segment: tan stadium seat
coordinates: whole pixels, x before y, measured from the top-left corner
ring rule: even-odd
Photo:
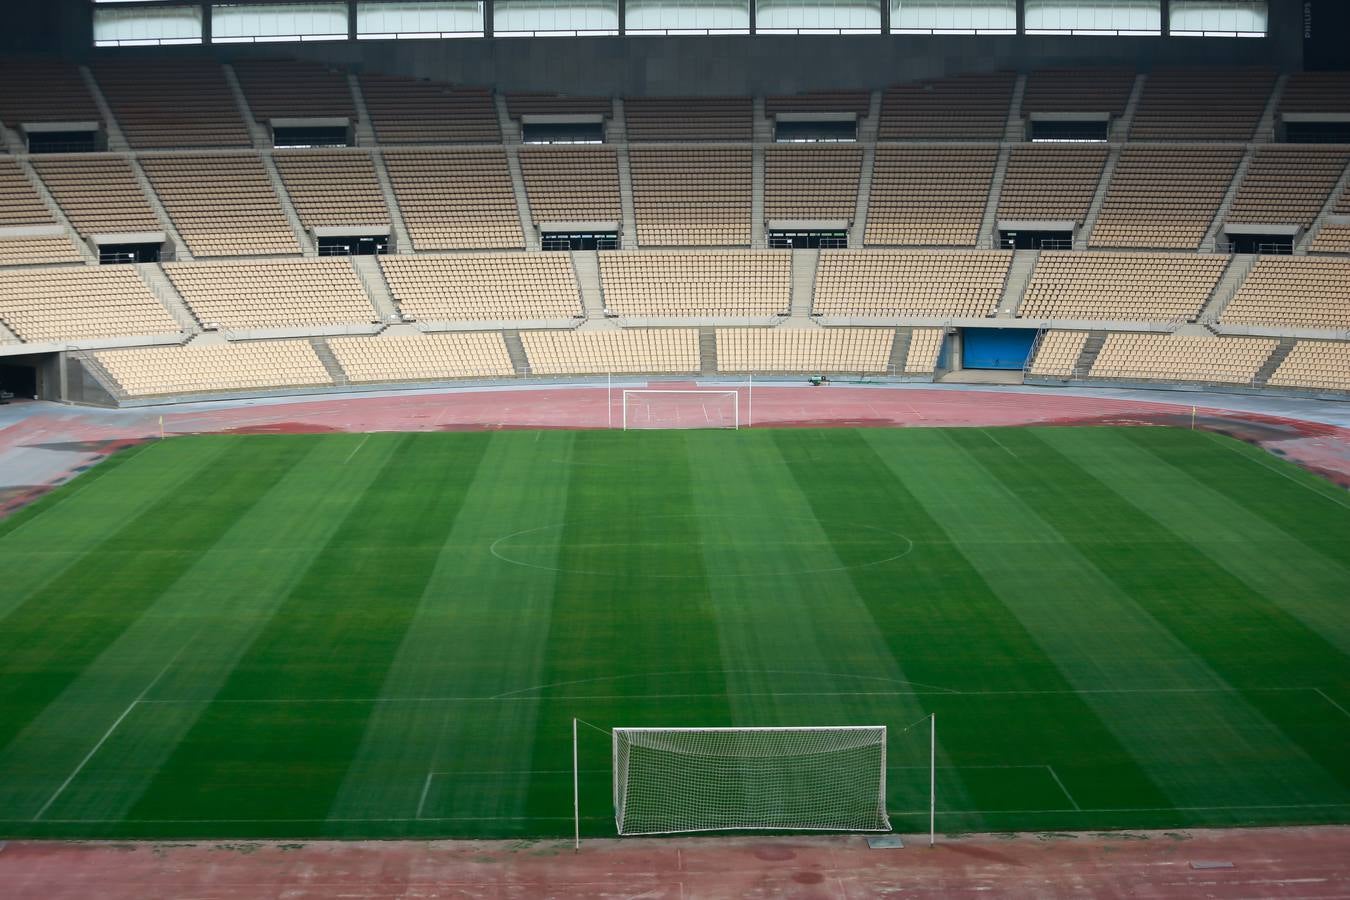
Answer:
[[[1227,221],[1243,223],[1266,223],[1309,225],[1316,218],[1350,161],[1350,150],[1301,146],[1267,147],[1258,148],[1226,217]]]
[[[320,63],[292,60],[261,60],[237,59],[232,65],[253,117],[260,123],[276,118],[313,117],[357,119],[355,105],[345,73]]]
[[[1016,78],[1011,72],[965,74],[939,80],[918,82],[894,86],[883,92],[879,128],[879,140],[999,140],[1004,136]]]
[[[24,173],[13,160],[0,157],[0,199],[0,227],[55,224],[55,220],[39,195]]]
[[[328,338],[327,343],[349,380],[354,383],[434,381],[469,378],[498,378],[514,376],[515,370],[500,332],[461,332],[455,333],[421,334],[413,336],[343,337]]]
[[[1225,323],[1309,328],[1350,329],[1350,259],[1277,256],[1259,258],[1233,299],[1224,310],[1220,320]]]
[[[765,98],[765,113],[769,116],[785,113],[852,112],[860,118],[868,113],[870,105],[870,90],[838,90],[813,92],[789,95],[770,95]]]
[[[1275,71],[1267,67],[1222,67],[1209,66],[1202,68],[1160,68],[1148,73],[1128,137],[1133,141],[1164,140],[1248,141],[1252,138],[1272,92],[1276,77]]]
[[[821,252],[817,271],[813,313],[836,316],[941,316],[984,317],[994,313],[1002,293],[1013,254],[1008,251],[825,250]]]
[[[228,393],[245,391],[333,385],[332,379],[310,343],[302,340],[285,340],[163,347],[151,347],[102,351],[95,354],[96,360],[130,397],[139,397],[202,393]]]
[[[505,94],[505,100],[509,116],[515,120],[527,115],[600,115],[607,118],[613,113],[613,102],[609,97],[587,96],[576,96],[537,92],[517,92]]]
[[[506,155],[501,148],[486,149],[385,151],[383,155],[398,202],[416,250],[459,249],[521,249],[525,244]]]
[[[8,54],[0,60],[0,109],[0,121],[12,129],[24,123],[51,122],[101,122],[102,117],[75,64],[61,61]]]
[[[1006,175],[999,198],[998,218],[1016,220],[1071,221],[1081,223],[1085,220],[1095,194],[1108,153],[1106,147],[1038,145],[1014,146],[1010,152]]]
[[[360,76],[361,88],[379,143],[388,144],[501,143],[501,133],[491,92],[483,88],[459,87],[441,83],[402,77],[370,74]]]
[[[790,251],[769,250],[763,251],[643,252],[616,251],[599,253],[599,267],[607,311],[620,316],[768,317],[789,312],[791,265]]]
[[[940,328],[917,328],[912,331],[906,355],[904,371],[911,374],[930,373],[936,369],[945,338],[945,330]]]
[[[624,108],[627,136],[630,141],[748,141],[752,138],[753,106],[751,97],[643,97],[624,99]]]
[[[379,260],[391,292],[405,313],[420,321],[497,321],[539,319],[572,319],[583,315],[580,292],[568,253],[506,253],[502,254],[460,254],[445,256],[380,256]]]
[[[122,158],[102,156],[61,156],[35,156],[31,161],[44,183],[73,225],[83,235],[160,231],[162,226],[147,199],[129,163]]]
[[[1030,375],[1047,377],[1068,378],[1083,374],[1076,371],[1077,364],[1089,336],[1088,332],[1055,330],[1043,333],[1036,348],[1036,354],[1028,371]]]
[[[1280,113],[1291,112],[1324,113],[1350,113],[1350,72],[1340,71],[1307,71],[1291,73],[1280,98]]]
[[[370,154],[363,151],[319,151],[297,150],[275,153],[274,159],[288,194],[302,223],[307,227],[350,225],[389,225],[390,217]]]
[[[300,254],[300,248],[261,160],[254,154],[175,154],[141,157],[140,162],[165,209],[194,256],[234,256]]]
[[[1089,372],[1092,378],[1234,384],[1252,384],[1258,372],[1278,346],[1277,339],[1227,338],[1147,333],[1114,333],[1108,335]]]
[[[766,219],[803,220],[816,219],[853,220],[857,199],[863,153],[857,147],[831,146],[790,145],[770,147],[765,150],[764,212]]]
[[[50,237],[30,237],[0,238],[0,266],[52,265],[82,263],[83,259],[69,238],[64,236],[52,236]]]
[[[77,267],[0,270],[0,320],[25,342],[60,342],[86,339],[177,334],[182,329],[131,266]]]
[[[875,157],[865,238],[867,245],[972,246],[976,244],[999,153],[998,147],[878,146]]]
[[[1088,245],[1092,247],[1124,247],[1194,249],[1198,248],[1228,189],[1243,152],[1239,146],[1180,146],[1127,146],[1121,153]]]
[[[752,174],[751,150],[747,147],[711,148],[684,147],[678,148],[632,147],[629,152],[636,222],[639,244],[646,246],[748,246],[751,240]]]
[[[718,371],[725,373],[842,373],[873,374],[887,372],[894,339],[894,328],[825,328],[793,329],[777,328],[718,328],[716,334]]]
[[[252,145],[251,137],[220,64],[207,60],[148,60],[117,57],[99,59],[91,68],[128,142],[136,149],[196,147],[247,147]]]
[[[1095,68],[1051,69],[1035,70],[1028,74],[1020,111],[1023,117],[1034,113],[1109,113],[1113,118],[1124,114],[1135,79],[1135,73],[1132,69],[1101,67]]]
[[[535,222],[619,222],[622,216],[617,155],[613,148],[584,146],[521,147],[519,158],[532,216]]]
[[[1229,260],[1225,255],[1085,253],[1042,251],[1017,315],[1026,318],[1093,319],[1133,321],[1181,322],[1195,319],[1214,290]]]
[[[521,340],[533,375],[595,374],[697,374],[700,369],[698,330],[675,328],[638,328],[607,331],[521,331]]]
[[[1350,344],[1325,341],[1301,340],[1296,343],[1289,354],[1272,375],[1267,383],[1274,386],[1306,388],[1318,390],[1350,391]]]
[[[350,262],[347,258],[275,259],[240,262],[196,262],[164,263],[163,269],[201,323],[232,331],[372,323],[378,318]]]
[[[1313,242],[1309,248],[1310,252],[1321,253],[1350,254],[1350,225],[1330,224],[1323,226],[1318,232]]]

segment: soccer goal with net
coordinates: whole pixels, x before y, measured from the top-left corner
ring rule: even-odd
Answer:
[[[622,394],[622,430],[690,428],[718,428],[739,429],[742,424],[740,391],[736,390],[692,389],[623,389]]]

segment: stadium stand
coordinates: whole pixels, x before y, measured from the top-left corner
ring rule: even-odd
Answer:
[[[183,346],[137,348],[97,352],[93,357],[129,397],[133,398],[198,393],[225,393],[267,389],[330,386],[334,383],[310,342],[302,340],[285,340],[214,344],[193,343]]]
[[[1309,252],[1322,253],[1350,254],[1350,225],[1328,224],[1321,228],[1309,248]]]
[[[579,288],[567,254],[534,254],[510,253],[506,254],[461,254],[446,256],[382,256],[378,258],[391,292],[406,314],[423,321],[498,321],[536,319],[555,320],[579,317],[583,313]]]
[[[1002,219],[1072,221],[1082,224],[1088,213],[1109,151],[1104,147],[1042,145],[1014,146],[1010,152],[1006,175],[999,198],[998,216]]]
[[[278,152],[273,157],[288,194],[302,223],[307,227],[351,225],[389,225],[390,216],[370,155],[361,151],[298,151]]]
[[[609,117],[613,111],[613,103],[609,97],[581,96],[573,96],[543,93],[506,93],[505,100],[509,116],[518,119],[527,115],[598,115]]]
[[[1130,132],[1130,140],[1181,140],[1246,141],[1252,138],[1270,97],[1276,78],[1275,70],[1264,67],[1206,67],[1202,68],[1163,68],[1152,71],[1147,77]]]
[[[753,109],[751,97],[644,97],[624,99],[624,109],[627,138],[631,141],[748,141],[752,139]]]
[[[826,329],[741,328],[737,329],[716,329],[718,371],[726,373],[887,373],[895,332],[890,328],[830,328]]]
[[[1269,326],[1350,329],[1350,259],[1275,256],[1259,258],[1235,296],[1224,310],[1220,320],[1225,323]]]
[[[67,236],[46,236],[44,237],[0,237],[0,266],[16,266],[53,265],[83,262],[82,256]]]
[[[599,253],[599,265],[607,312],[620,316],[646,316],[765,317],[788,313],[790,302],[791,258],[790,251],[651,252],[616,251]]]
[[[1077,363],[1081,356],[1089,336],[1089,332],[1052,330],[1043,333],[1036,348],[1035,356],[1027,371],[1028,375],[1055,378],[1070,378],[1076,374]]]
[[[415,248],[419,250],[458,249],[520,249],[525,245],[506,156],[502,148],[431,151],[385,151],[383,155],[399,205]]]
[[[160,60],[148,65],[144,60],[102,58],[92,66],[99,85],[129,144],[135,149],[247,147],[253,143],[220,64],[204,60]]]
[[[1268,380],[1269,385],[1283,387],[1306,388],[1318,390],[1350,391],[1350,343],[1301,340],[1296,343],[1287,356]]]
[[[178,334],[180,328],[132,267],[68,267],[0,271],[0,320],[25,342],[51,342],[124,337]]]
[[[751,240],[752,174],[752,154],[748,147],[720,148],[658,148],[634,147],[629,150],[634,204],[639,244],[646,246],[747,246]]]
[[[1002,292],[1013,254],[1006,251],[961,252],[885,250],[822,250],[818,265],[813,313],[834,316],[925,316],[986,317],[994,312]]]
[[[1013,72],[958,75],[950,78],[896,85],[883,92],[879,130],[879,140],[998,140],[1004,137],[1016,76]]]
[[[1241,147],[1211,146],[1126,146],[1121,153],[1088,245],[1092,247],[1123,247],[1197,249],[1216,214],[1242,156]]]
[[[328,258],[301,260],[273,259],[242,262],[166,263],[162,268],[202,324],[232,332],[256,329],[296,328],[374,322],[376,314],[349,260]]]
[[[1348,186],[1337,199],[1334,208],[1334,212],[1339,215],[1343,215],[1350,214],[1350,186]]]
[[[361,75],[360,85],[379,143],[389,144],[500,143],[501,135],[492,94],[487,89],[462,87],[393,76]]]
[[[0,196],[4,202],[0,204],[0,227],[8,227],[30,225],[50,225],[55,221],[39,194],[15,161],[0,157]]]
[[[1252,384],[1261,368],[1278,345],[1278,340],[1254,338],[1227,338],[1165,334],[1115,333],[1108,335],[1091,368],[1090,378],[1131,379],[1228,384]]]
[[[65,62],[27,57],[7,56],[0,59],[0,107],[0,121],[13,129],[24,123],[51,122],[101,122],[102,118],[76,66]]]
[[[488,378],[511,377],[515,372],[503,338],[499,332],[464,332],[397,336],[328,338],[328,345],[349,380],[354,383],[431,381],[470,378]]]
[[[945,330],[938,328],[914,328],[911,333],[909,345],[906,352],[905,372],[909,374],[931,373],[936,369],[945,339]]]
[[[1280,112],[1335,113],[1350,113],[1350,72],[1340,71],[1309,71],[1291,73],[1280,98]]]
[[[162,227],[144,194],[131,166],[124,158],[101,155],[76,156],[34,156],[30,161],[47,188],[72,224],[81,235],[159,231]]]
[[[660,328],[637,328],[607,331],[523,331],[520,336],[533,375],[656,373],[660,374],[694,374],[700,371],[698,331],[694,329]]]
[[[870,92],[865,90],[841,90],[837,91],[812,92],[789,95],[770,95],[765,98],[765,113],[770,116],[781,113],[851,112],[860,117],[869,112],[870,100]]]
[[[356,119],[356,112],[350,87],[345,73],[321,64],[292,60],[237,60],[232,65],[253,117],[261,123],[275,118],[312,117]]]
[[[998,147],[909,147],[879,146],[876,151],[869,203],[865,242],[870,245],[974,246],[977,241],[983,214],[998,157]]]
[[[1227,215],[1227,221],[1309,225],[1316,217],[1350,161],[1350,150],[1300,146],[1269,146],[1258,148]]]
[[[613,148],[582,146],[521,147],[519,159],[534,222],[619,222],[622,216],[617,154]]]
[[[1045,69],[1032,71],[1028,75],[1020,109],[1022,116],[1037,113],[1108,113],[1117,118],[1124,113],[1135,79],[1135,73],[1132,69],[1101,67],[1099,68]]]
[[[765,150],[764,210],[766,218],[792,220],[827,219],[852,220],[854,215],[863,156],[862,150],[855,147],[841,146],[834,147],[801,145],[769,147]]]
[[[1043,251],[1040,257],[1017,315],[1028,318],[1096,319],[1130,321],[1176,322],[1194,320],[1213,291],[1230,259],[1223,255],[1089,253]]]
[[[194,256],[234,256],[280,254],[297,254],[301,251],[260,159],[253,154],[224,154],[200,155],[176,154],[140,157],[140,162],[171,219]]]

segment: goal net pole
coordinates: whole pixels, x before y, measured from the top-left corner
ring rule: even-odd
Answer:
[[[574,800],[573,804],[574,820],[574,852],[579,852],[580,842],[579,797],[578,735],[578,721],[575,716],[572,721],[572,775]]]
[[[930,841],[929,845],[931,849],[935,844],[935,802],[936,798],[935,783],[936,729],[936,716],[934,712],[930,718]]]

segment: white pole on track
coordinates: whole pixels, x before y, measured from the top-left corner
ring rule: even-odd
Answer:
[[[612,373],[607,372],[607,428],[612,429],[613,425],[612,406]]]
[[[930,746],[930,848],[935,845],[935,759],[936,737],[936,718],[935,713],[931,715]]]
[[[749,385],[747,407],[747,417],[746,428],[753,427],[753,372],[748,375],[749,381]]]
[[[579,817],[579,780],[578,757],[578,727],[577,720],[574,716],[572,725],[573,765],[574,813],[574,852],[579,852],[580,840]]]

